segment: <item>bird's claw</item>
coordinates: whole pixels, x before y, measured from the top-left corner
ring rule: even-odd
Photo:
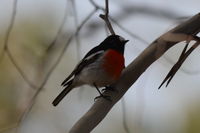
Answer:
[[[116,88],[115,90],[114,87],[108,86],[106,86],[103,90],[102,88],[102,92],[109,91],[117,92]]]
[[[109,101],[112,101],[110,96],[104,95],[102,93],[102,95],[95,97],[94,100],[95,101],[100,98],[103,98]]]

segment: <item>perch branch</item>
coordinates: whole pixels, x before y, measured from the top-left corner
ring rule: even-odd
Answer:
[[[150,65],[163,55],[167,50],[179,42],[187,39],[182,37],[178,36],[173,41],[169,40],[167,40],[167,36],[172,33],[173,34],[184,34],[185,36],[190,35],[195,35],[200,32],[200,14],[198,14],[194,16],[189,20],[179,25],[173,29],[164,34],[154,41],[129,65],[125,68],[123,72],[119,81],[112,85],[117,91],[118,92],[105,91],[104,94],[107,95],[111,96],[112,102],[106,100],[102,98],[98,99],[83,117],[79,119],[79,121],[71,128],[69,132],[72,133],[88,133],[92,131],[104,118],[111,109],[121,98],[125,93],[136,81]]]
[[[109,4],[108,0],[105,0],[105,15],[101,14],[100,15],[100,16],[105,22],[109,30],[112,35],[115,35],[115,33],[111,24],[109,20]]]

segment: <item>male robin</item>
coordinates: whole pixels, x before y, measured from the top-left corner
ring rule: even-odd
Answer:
[[[101,97],[107,98],[102,94],[98,88],[101,87],[107,87],[112,84],[118,80],[121,74],[121,73],[125,66],[124,61],[125,63],[124,56],[124,51],[125,45],[128,41],[118,35],[110,35],[99,45],[90,50],[85,56],[78,64],[69,76],[63,81],[61,85],[66,88],[55,98],[55,99],[52,104],[55,106],[74,88],[87,84],[95,87],[99,93]]]

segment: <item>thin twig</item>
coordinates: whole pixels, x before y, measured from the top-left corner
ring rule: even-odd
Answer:
[[[81,58],[81,45],[80,36],[78,32],[75,37],[76,47],[77,51],[76,49],[77,53],[77,60],[79,61]],[[71,0],[72,7],[74,16],[74,20],[76,29],[78,28],[78,22],[79,24],[78,19],[78,12],[77,14],[78,11],[76,7],[76,2],[75,4],[76,1],[75,0]],[[84,90],[84,86],[82,86],[80,90],[79,88],[78,94],[80,99],[81,99],[81,96]]]
[[[58,30],[56,36],[55,37],[49,46],[46,51],[47,51],[47,53],[52,50],[52,49],[55,45],[58,40],[58,39],[61,34],[63,29],[66,22],[67,16],[68,15],[67,10],[67,1],[69,0],[66,0],[66,2],[64,12],[64,16]]]
[[[0,129],[0,133],[4,133],[9,130],[13,129],[17,127],[17,124],[14,124],[10,126],[5,128]]]
[[[108,29],[106,24],[105,23],[104,27],[106,35],[107,36],[109,36],[109,29]]]
[[[17,11],[17,6],[18,0],[14,0],[13,7],[12,14],[9,26],[8,27],[5,37],[4,46],[4,51],[1,58],[3,59],[4,54],[5,52],[8,56],[11,62],[15,67],[19,73],[25,81],[31,88],[35,89],[38,87],[32,83],[28,78],[21,68],[17,63],[12,55],[12,54],[9,48],[9,41],[10,35],[14,25]]]
[[[168,73],[167,75],[161,84],[158,89],[160,89],[165,82],[168,82],[166,83],[166,87],[167,87],[172,79],[180,68],[181,66],[187,58],[193,51],[195,49],[199,46],[200,42],[200,39],[198,39],[196,43],[191,47],[190,46],[189,50],[187,50],[187,46],[190,44],[188,42],[185,47],[184,48],[184,49],[181,54],[181,55],[178,60],[171,69]]]
[[[32,108],[36,101],[36,99],[38,95],[41,91],[42,89],[45,85],[53,72],[57,66],[60,62],[67,48],[71,42],[77,34],[80,31],[87,21],[89,21],[90,18],[96,13],[98,9],[95,9],[88,14],[88,15],[82,22],[78,27],[76,30],[76,32],[72,35],[71,35],[65,45],[57,59],[48,72],[45,78],[44,79],[44,80],[40,86],[37,90],[33,97],[31,98],[30,103],[26,108],[24,112],[20,118],[19,123],[18,121],[19,125],[20,125],[26,117]]]
[[[105,22],[105,29],[107,36],[109,35],[108,30],[109,30],[111,34],[115,34],[115,33],[110,22],[108,16],[109,18],[108,14],[109,16],[109,5],[108,0],[105,0],[105,15],[100,15],[100,16]],[[122,97],[121,103],[122,101],[122,111],[123,123],[123,127],[126,133],[130,133],[129,130],[126,119],[126,111],[125,102],[123,98]],[[92,0],[92,4],[96,5],[95,4]]]
[[[16,16],[17,8],[17,6],[18,0],[14,0],[13,3],[14,1],[13,5],[12,16],[11,17],[10,24],[9,25],[5,36],[4,49],[6,52],[8,45],[8,43],[12,29],[14,25]]]
[[[29,80],[29,79],[18,64],[17,63],[17,62],[12,55],[11,50],[10,52],[9,47],[7,47],[6,52],[6,53],[8,56],[11,62],[20,74],[25,81],[31,88],[36,89],[39,87],[35,85]]]
[[[100,15],[100,16],[105,22],[109,30],[112,35],[115,35],[115,33],[111,24],[109,20],[109,4],[108,0],[105,0],[105,15],[101,14]]]
[[[105,12],[105,9],[102,7],[98,5],[93,1],[95,0],[89,0],[92,5],[97,9],[101,10]]]
[[[133,38],[138,40],[145,44],[149,44],[149,42],[148,42],[141,37],[133,33],[123,26],[116,21],[113,17],[109,16],[110,20],[117,26],[122,30],[128,34]],[[90,3],[96,8],[100,10],[105,11],[105,9],[99,5],[97,4],[92,0],[90,0]]]
[[[81,52],[80,47],[81,45],[79,33],[77,33],[75,37],[76,44],[77,48],[77,57],[79,61],[81,57]],[[74,16],[75,26],[77,30],[78,27],[78,16],[76,7],[75,0],[71,0],[71,2],[73,9],[72,7],[73,10]]]
[[[112,108],[122,97],[127,91],[136,81],[145,71],[149,66],[163,55],[170,48],[179,42],[185,40],[182,38],[177,38],[181,40],[177,41],[174,41],[168,40],[167,41],[165,37],[170,33],[178,34],[191,35],[195,35],[200,32],[200,14],[197,14],[189,20],[181,24],[168,32],[164,34],[154,41],[137,57],[132,62],[132,63],[125,68],[118,82],[111,86],[119,92],[117,93],[109,91],[106,91],[102,94],[110,96],[112,100],[111,102],[102,98],[98,99],[93,105],[76,123],[70,130],[69,133],[87,133],[92,131],[105,117]]]
[[[183,73],[191,75],[198,75],[200,72],[200,70],[191,70],[186,68],[182,68],[182,66],[180,69]],[[166,55],[164,55],[163,58],[170,64],[174,64],[175,63],[171,58]],[[165,66],[165,65],[164,64],[164,66]]]
[[[5,51],[3,47],[1,54],[0,52],[0,65],[2,63],[5,55]]]

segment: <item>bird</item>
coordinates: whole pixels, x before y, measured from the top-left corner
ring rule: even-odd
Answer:
[[[73,89],[79,87],[83,85],[89,85],[96,88],[100,95],[98,98],[100,97],[107,98],[107,96],[103,95],[99,89],[99,88],[104,87],[106,88],[104,89],[112,89],[108,87],[117,81],[120,77],[122,72],[125,67],[125,61],[124,56],[125,44],[130,40],[126,40],[122,37],[118,35],[109,35],[106,39],[97,46],[91,49],[84,57],[76,66],[69,76],[62,82],[61,86],[65,87],[64,88],[62,92],[53,100],[52,105],[57,106],[64,97]]]

